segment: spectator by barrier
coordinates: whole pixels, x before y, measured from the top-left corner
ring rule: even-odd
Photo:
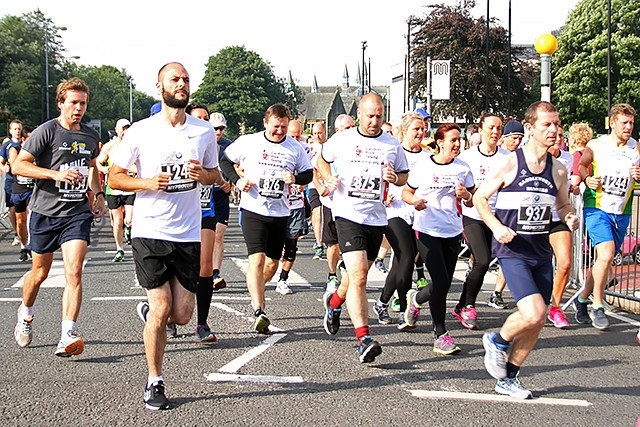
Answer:
[[[627,300],[627,304],[621,307],[627,309],[631,301],[640,303],[640,288],[637,284],[640,277],[640,213],[638,208],[640,201],[640,190],[635,190],[633,196],[633,211],[628,229],[621,249],[616,256],[610,272],[609,280],[605,295],[611,297]],[[573,257],[569,285],[578,289],[582,288],[587,278],[589,269],[594,261],[595,253],[583,221],[580,226],[573,234],[572,239]],[[582,195],[575,196],[571,195],[572,205],[577,215],[582,217],[583,201]],[[581,292],[576,292],[569,301],[564,304],[563,309],[566,309]]]

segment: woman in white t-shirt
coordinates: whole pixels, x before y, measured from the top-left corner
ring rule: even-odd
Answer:
[[[428,301],[433,321],[434,337],[434,352],[446,355],[458,353],[461,349],[454,344],[445,327],[446,299],[453,278],[461,236],[463,229],[461,209],[462,200],[469,207],[473,201],[471,191],[474,187],[474,178],[468,164],[456,158],[460,151],[460,127],[456,124],[448,123],[440,126],[433,137],[439,149],[437,153],[416,165],[411,169],[407,183],[402,193],[403,200],[415,208],[413,226],[418,238],[417,247],[433,282],[418,292],[412,289],[407,295],[407,309],[405,313],[406,324],[414,325],[418,318],[422,305]]]
[[[415,327],[406,323],[404,313],[406,309],[406,295],[411,288],[414,263],[417,252],[415,233],[412,228],[413,218],[415,209],[402,200],[403,187],[389,186],[385,202],[388,223],[385,230],[385,234],[393,250],[393,260],[378,301],[374,304],[373,308],[378,317],[378,322],[382,324],[391,324],[392,320],[388,313],[389,302],[395,292],[397,291],[401,315],[398,325],[398,330],[409,330]],[[420,114],[409,112],[402,115],[401,120],[396,129],[395,135],[401,142],[410,172],[414,169],[415,165],[419,165],[429,160],[432,153],[422,148],[421,143],[425,134],[425,127],[423,118]]]

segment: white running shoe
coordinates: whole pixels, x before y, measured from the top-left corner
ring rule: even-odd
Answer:
[[[277,283],[275,290],[279,293],[283,295],[293,294],[293,291],[289,288],[288,283],[284,280],[279,280]]]
[[[33,317],[25,318],[21,318],[18,313],[18,320],[14,330],[14,337],[18,345],[23,348],[28,346],[31,342],[33,333],[32,326]]]

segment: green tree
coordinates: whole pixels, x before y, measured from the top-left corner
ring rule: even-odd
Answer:
[[[79,67],[63,55],[65,51],[59,33],[59,28],[38,9],[19,17],[8,15],[0,19],[0,100],[0,109],[4,110],[0,118],[0,123],[9,121],[16,118],[28,125],[35,126],[46,120],[45,63],[45,54],[48,58],[50,110],[49,117],[57,117],[57,110],[55,96],[55,88],[61,80],[76,76],[86,81],[90,89],[90,100],[85,118],[102,119],[103,139],[107,138],[107,129],[113,129],[116,120],[121,117],[129,118],[129,76],[126,72],[107,65],[99,67]],[[136,90],[133,86],[133,119],[138,120],[148,116],[149,107],[156,101],[151,97]]]
[[[45,56],[48,52],[49,68],[49,76],[55,78],[54,74],[63,50],[56,27],[50,19],[45,18],[41,11],[37,10],[19,17],[7,15],[0,20],[0,74],[2,78],[0,82],[0,105],[9,111],[12,118],[17,118],[31,125],[36,125],[46,120],[45,67]],[[55,112],[55,91],[53,91],[53,102],[50,101],[51,109]]]
[[[212,112],[220,112],[224,114],[228,124],[226,136],[233,139],[242,133],[254,132],[263,128],[262,120],[266,109],[274,103],[284,103],[292,107],[294,116],[297,112],[296,105],[301,104],[304,99],[302,92],[294,85],[288,88],[284,80],[275,76],[271,65],[254,52],[247,49],[243,46],[233,46],[224,48],[209,58],[202,83],[193,95],[194,100],[208,104]]]
[[[607,0],[583,0],[570,12],[566,25],[558,37],[558,48],[552,59],[552,101],[558,106],[562,120],[566,123],[579,122],[588,122],[595,131],[605,133],[605,119],[607,113]],[[640,68],[637,64],[640,52],[640,0],[611,0],[611,37],[611,104],[626,102],[640,109]]]
[[[486,21],[484,17],[475,20],[470,12],[476,4],[476,0],[459,0],[453,7],[442,4],[428,6],[429,11],[421,18],[415,20],[418,30],[413,34],[412,47],[412,61],[416,68],[411,84],[411,91],[424,94],[427,86],[427,57],[434,59],[451,59],[451,92],[450,99],[433,101],[431,106],[436,117],[444,118],[448,116],[464,118],[466,122],[476,121],[486,107],[485,85],[486,67],[485,63],[486,35]],[[531,65],[523,59],[523,50],[515,47],[512,48],[511,100],[512,104],[511,112],[508,111],[507,83],[508,63],[508,31],[500,26],[495,19],[491,19],[489,37],[490,48],[489,59],[489,109],[499,115],[513,114],[522,116],[529,103],[530,90],[534,75]]]
[[[99,67],[89,66],[76,67],[70,66],[66,77],[77,76],[86,82],[90,89],[90,96],[87,111],[85,115],[85,119],[101,119],[102,125],[103,141],[107,136],[107,131],[113,129],[117,120],[121,118],[129,118],[129,76],[124,69],[120,70],[112,66],[103,65]],[[148,116],[150,106],[155,102],[153,98],[141,92],[133,90],[133,120],[137,121]]]

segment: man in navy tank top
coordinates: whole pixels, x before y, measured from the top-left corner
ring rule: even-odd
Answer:
[[[560,218],[574,231],[580,223],[569,202],[567,183],[567,172],[563,165],[546,152],[554,144],[560,124],[558,111],[550,102],[540,101],[530,105],[525,114],[525,128],[530,134],[529,144],[507,156],[503,166],[491,172],[474,195],[474,203],[483,220],[493,233],[492,252],[498,258],[508,285],[517,303],[517,310],[509,316],[498,332],[484,334],[485,366],[490,375],[498,380],[495,388],[496,392],[522,399],[532,398],[531,392],[523,386],[518,377],[520,367],[535,345],[545,323],[547,307],[550,301],[553,284],[552,250],[548,240],[552,217],[551,212],[554,203]],[[497,191],[497,199],[494,215],[489,207],[488,200]]]

